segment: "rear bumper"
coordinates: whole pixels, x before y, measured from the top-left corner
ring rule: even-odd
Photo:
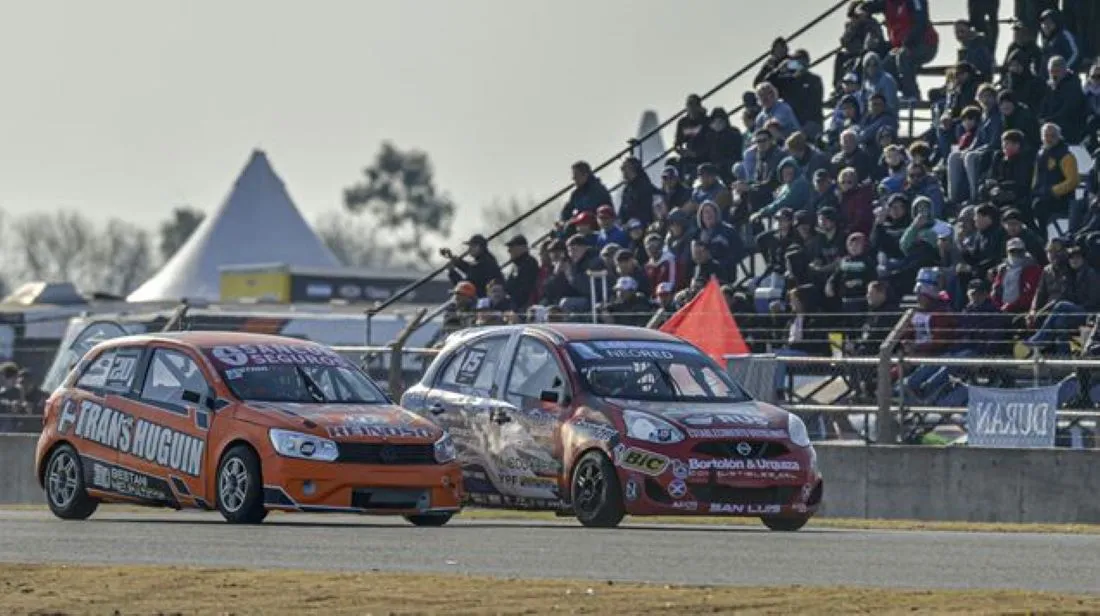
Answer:
[[[438,465],[385,465],[333,463],[299,460],[272,455],[263,459],[264,493],[265,506],[269,509],[312,512],[334,512],[402,515],[453,512],[461,510],[461,472],[458,463]]]

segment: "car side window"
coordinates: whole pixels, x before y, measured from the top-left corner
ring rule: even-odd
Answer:
[[[509,336],[496,336],[479,340],[455,352],[437,382],[437,387],[455,391],[466,388],[488,391],[493,386],[493,379]]]
[[[175,350],[159,348],[155,350],[151,358],[141,394],[141,399],[158,405],[181,410],[185,409],[187,404],[183,399],[184,390],[204,395],[209,391],[210,387],[196,362],[184,353]]]
[[[105,384],[115,357],[115,352],[113,349],[101,353],[97,358],[86,366],[83,373],[77,381],[76,386],[87,389],[101,389]]]
[[[510,369],[506,391],[506,396],[509,402],[518,406],[527,406],[533,401],[539,401],[542,391],[556,391],[560,394],[564,392],[565,376],[551,348],[544,343],[529,336],[524,336],[518,346],[514,360]]]

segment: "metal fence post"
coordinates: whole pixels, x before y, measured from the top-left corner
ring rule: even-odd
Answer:
[[[909,308],[888,335],[880,347],[876,394],[878,409],[876,416],[877,436],[876,442],[880,444],[895,444],[898,437],[898,428],[892,407],[893,400],[890,374],[893,361],[893,352],[898,343],[902,332],[908,325],[914,312]]]

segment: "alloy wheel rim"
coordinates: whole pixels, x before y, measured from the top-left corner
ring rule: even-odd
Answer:
[[[577,473],[577,507],[583,511],[590,513],[596,511],[602,503],[604,492],[604,479],[602,470],[595,464],[588,461]]]
[[[65,508],[72,504],[76,496],[78,485],[77,467],[75,458],[69,452],[62,452],[56,456],[50,464],[49,473],[49,499],[57,508]]]
[[[219,494],[224,508],[230,512],[235,512],[241,509],[245,501],[249,484],[248,472],[241,458],[234,457],[227,461],[223,468],[219,482]]]

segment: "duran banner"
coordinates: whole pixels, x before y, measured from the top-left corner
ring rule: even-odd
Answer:
[[[1022,389],[1003,389],[968,386],[969,395],[967,420],[968,434],[968,444],[974,446],[1012,448],[1037,448],[1054,447],[1055,440],[1059,385]]]

